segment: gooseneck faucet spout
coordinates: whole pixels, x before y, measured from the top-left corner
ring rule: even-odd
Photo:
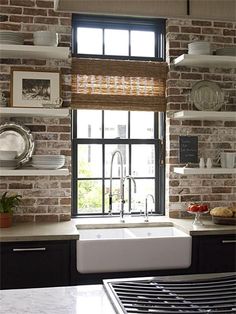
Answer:
[[[148,214],[148,200],[149,196],[152,200],[154,205],[155,203],[155,202],[154,198],[152,194],[147,194],[146,198],[145,199],[145,210],[144,217],[145,215],[144,221],[147,222],[149,221]]]
[[[119,158],[120,164],[120,193],[121,207],[123,210],[124,204],[124,187],[123,180],[124,182],[123,175],[124,172],[123,167],[123,158],[122,154],[120,150],[115,150],[112,154],[111,160],[110,175],[110,186],[109,203],[109,213],[111,216],[112,212],[112,202],[113,192],[112,187],[113,173],[112,175],[113,169],[113,163],[115,155],[117,154]]]

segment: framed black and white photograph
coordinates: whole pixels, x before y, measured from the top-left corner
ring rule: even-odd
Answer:
[[[56,100],[60,98],[60,71],[38,71],[19,68],[13,68],[11,72],[11,106],[16,107],[42,107],[46,103],[55,103]]]

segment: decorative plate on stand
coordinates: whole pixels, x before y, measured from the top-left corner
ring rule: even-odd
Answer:
[[[199,110],[204,111],[218,111],[222,106],[224,102],[224,94],[219,86],[219,85],[214,82],[204,80],[199,82],[198,82],[193,86],[191,91],[190,94],[190,103],[195,105],[194,106]]]

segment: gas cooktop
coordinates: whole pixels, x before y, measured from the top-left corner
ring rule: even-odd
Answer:
[[[150,277],[138,278],[103,280],[105,289],[115,309],[118,314],[142,314],[147,313],[172,314],[176,313],[187,314],[208,314],[221,314],[236,313],[236,273],[225,273],[221,274],[192,275],[176,276]]]

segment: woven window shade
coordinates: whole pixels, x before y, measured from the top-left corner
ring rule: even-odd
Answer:
[[[165,95],[167,71],[168,68],[166,62],[136,61],[110,60],[73,58],[72,65],[72,103],[71,107],[74,109],[96,109],[146,111],[166,111],[166,99]]]

